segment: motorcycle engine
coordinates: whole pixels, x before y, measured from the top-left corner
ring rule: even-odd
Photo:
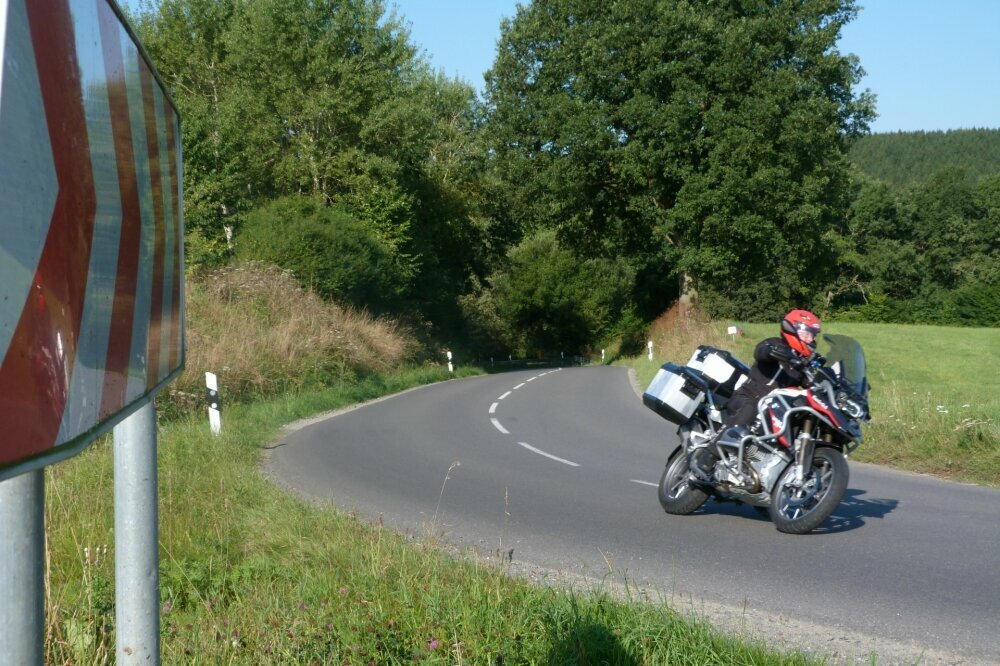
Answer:
[[[780,473],[784,468],[785,460],[779,454],[770,452],[754,444],[750,444],[745,451],[748,460],[758,474],[761,485],[764,489],[770,490]]]
[[[753,443],[750,443],[745,449],[745,453],[748,459],[759,472],[758,464],[766,458],[768,454],[765,450]]]

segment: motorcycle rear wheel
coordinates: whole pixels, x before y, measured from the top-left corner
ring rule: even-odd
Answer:
[[[683,448],[679,448],[668,461],[666,465],[658,487],[658,494],[661,505],[666,512],[675,515],[686,515],[692,513],[704,504],[709,496],[706,492],[696,487],[689,482],[689,471],[688,460]]]
[[[812,468],[801,486],[790,485],[794,474],[794,465],[789,465],[778,480],[772,492],[771,519],[779,531],[792,534],[806,534],[822,524],[833,512],[839,504],[847,487],[849,472],[846,460],[839,451],[826,447],[820,447],[815,450]]]

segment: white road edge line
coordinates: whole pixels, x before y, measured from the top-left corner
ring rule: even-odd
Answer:
[[[491,422],[501,433],[506,435],[511,433],[505,429],[496,418],[490,418]]]
[[[513,390],[516,390],[524,386],[526,384],[522,382],[522,383],[517,385],[513,387]]]
[[[534,377],[532,377],[526,380],[526,383],[528,383],[533,381],[538,377],[536,376]]]
[[[653,487],[658,487],[658,484],[646,481],[634,479],[631,479],[630,481],[637,484],[645,485]]]
[[[551,459],[564,464],[575,467],[579,467],[579,464],[553,455],[536,448],[524,442],[518,442],[519,445],[533,452]]]
[[[498,401],[504,399],[510,395],[511,395],[512,392],[510,391],[505,392],[505,393],[498,397]]]
[[[498,402],[494,402],[489,409],[489,414],[493,414],[495,413],[498,406]]]

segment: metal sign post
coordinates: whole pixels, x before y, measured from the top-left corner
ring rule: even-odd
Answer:
[[[44,644],[44,471],[37,470],[0,482],[0,532],[3,536],[0,547],[0,588],[5,601],[0,604],[0,666],[42,666]]]
[[[114,427],[114,484],[116,619],[116,664],[159,664],[159,636],[158,517],[156,414],[154,403],[151,401]]]

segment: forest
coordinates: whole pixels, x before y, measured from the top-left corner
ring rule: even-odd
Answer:
[[[963,129],[958,130],[923,132],[898,132],[867,135],[861,138],[850,147],[849,158],[869,176],[885,182],[897,190],[928,179],[945,167],[962,169],[969,184],[975,185],[980,177],[1000,172],[1000,129]]]
[[[878,100],[859,87],[864,63],[837,48],[840,31],[859,11],[853,0],[741,1],[705,4],[663,0],[624,0],[609,5],[581,0],[531,0],[504,22],[482,98],[468,85],[435,72],[410,39],[404,19],[381,0],[162,0],[143,4],[128,16],[182,115],[187,259],[191,280],[219,265],[251,259],[276,264],[328,300],[411,321],[432,338],[488,355],[581,352],[613,339],[639,342],[647,324],[683,296],[692,296],[708,315],[747,321],[772,321],[790,307],[807,307],[830,319],[1000,327],[1000,172],[997,130],[870,135]]]

